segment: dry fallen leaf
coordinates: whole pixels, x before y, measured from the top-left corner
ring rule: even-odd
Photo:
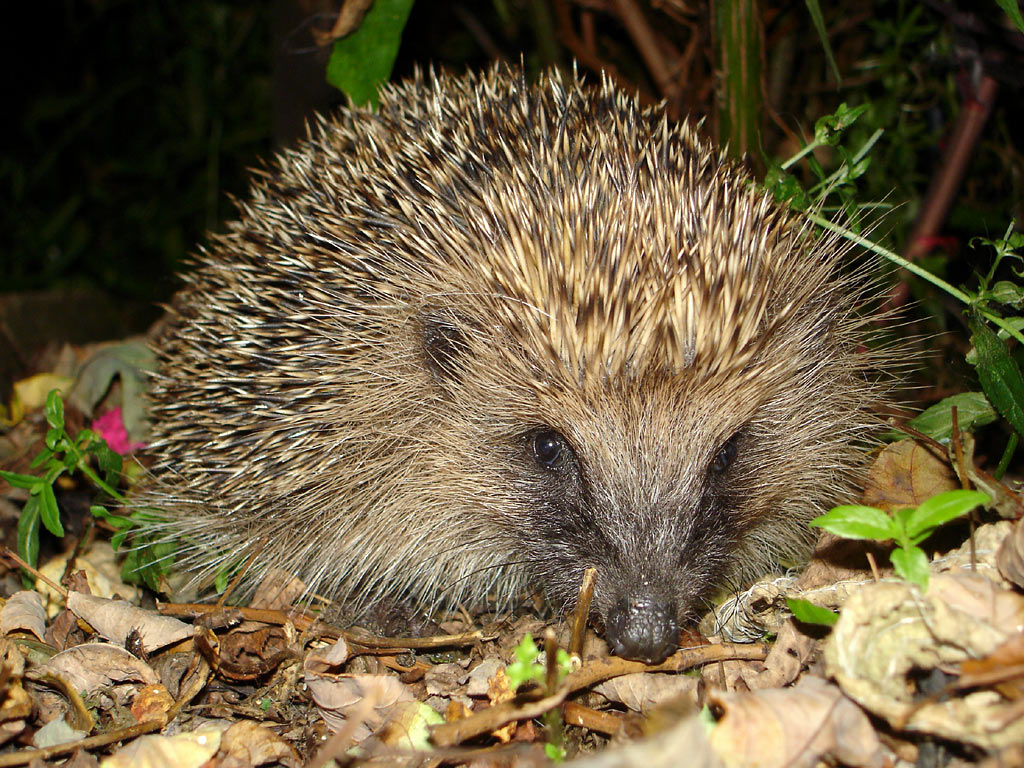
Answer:
[[[1002,576],[1020,588],[1024,588],[1024,521],[1019,520],[1013,524],[1011,532],[1003,540],[999,548],[997,556],[997,566]]]
[[[638,672],[613,678],[595,686],[593,690],[613,702],[621,703],[630,710],[646,714],[656,707],[674,699],[685,698],[696,704],[696,691],[699,678],[675,674]]]
[[[793,688],[764,690],[740,694],[717,692],[708,695],[708,705],[719,712],[717,722],[709,735],[709,741],[725,766],[757,766],[761,768],[811,768],[823,761],[867,768],[880,768],[886,764],[885,753],[867,716],[835,686],[819,678],[807,675]]]
[[[960,665],[961,676],[956,687],[991,687],[1012,702],[1024,698],[1024,633],[1017,633],[984,658],[967,660]]]
[[[31,670],[27,675],[30,679],[43,679],[48,674],[63,679],[76,691],[87,697],[98,697],[109,702],[102,706],[110,706],[108,696],[119,705],[127,705],[140,687],[161,683],[156,674],[147,664],[120,647],[105,643],[88,643],[68,649],[57,654],[45,663]]]
[[[33,702],[21,684],[25,663],[24,658],[14,643],[5,638],[0,638],[0,678],[4,683],[0,690],[0,746],[24,731],[26,724],[25,719],[32,714]]]
[[[268,764],[281,765],[287,768],[299,768],[302,762],[295,750],[273,731],[266,727],[250,720],[242,720],[231,725],[221,736],[220,748],[218,754],[218,768],[243,768]]]
[[[938,493],[959,488],[959,484],[945,457],[911,439],[906,439],[886,446],[870,468],[862,500],[863,504],[880,508],[888,512],[900,507],[915,507]]]
[[[922,697],[917,681],[930,670],[958,665],[969,659],[987,656],[1024,626],[1024,596],[1010,592],[975,574],[964,573],[933,575],[925,595],[915,585],[892,581],[866,585],[848,600],[825,645],[826,668],[845,693],[869,711],[887,720],[894,729],[926,733],[992,750],[1024,742],[1024,719],[1003,725],[1007,705],[994,691],[976,691],[944,701],[931,701]]]
[[[194,628],[177,619],[139,608],[123,600],[112,600],[76,592],[69,592],[67,602],[68,609],[84,620],[106,639],[123,646],[132,630],[137,631],[147,654],[172,643],[192,637]]]
[[[292,607],[294,603],[306,593],[306,585],[283,569],[275,568],[267,572],[256,589],[250,602],[250,607],[286,611]]]
[[[332,732],[337,732],[348,723],[350,717],[357,717],[360,721],[351,736],[352,743],[358,744],[363,741],[386,720],[397,703],[415,699],[407,687],[397,677],[363,674],[344,674],[333,672],[348,655],[347,646],[340,640],[322,653],[308,653],[303,665],[306,685],[319,712]]]
[[[227,728],[227,723],[221,722],[207,723],[192,731],[169,736],[159,735],[144,735],[134,740],[101,761],[100,768],[198,768],[205,765],[219,750],[222,732]]]
[[[0,635],[6,636],[13,632],[20,631],[32,634],[39,640],[43,640],[45,633],[45,612],[41,596],[35,591],[22,590],[11,596],[0,610]]]

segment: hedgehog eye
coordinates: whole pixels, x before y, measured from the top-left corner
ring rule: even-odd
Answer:
[[[571,455],[572,450],[567,443],[564,437],[555,430],[540,430],[533,435],[532,446],[535,459],[540,466],[546,469],[555,469],[563,465]]]
[[[732,465],[736,457],[738,450],[739,432],[730,438],[720,449],[709,465],[709,471],[714,474],[722,474]]]

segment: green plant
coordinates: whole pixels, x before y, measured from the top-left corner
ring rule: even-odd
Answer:
[[[798,621],[806,623],[827,626],[833,626],[838,619],[838,614],[831,610],[817,605],[809,601],[798,598],[786,598],[787,607]]]
[[[540,653],[531,635],[527,633],[515,648],[516,661],[506,667],[505,671],[513,690],[527,682],[535,682],[543,688],[546,696],[554,692],[546,689],[546,666],[538,662]],[[562,735],[562,724],[559,710],[555,709],[545,715],[544,721],[548,734],[548,740],[545,746],[545,753],[553,762],[562,762],[566,756]],[[559,684],[571,671],[571,662],[568,654],[563,648],[558,648],[556,654],[557,677]]]
[[[991,500],[988,495],[980,491],[956,490],[936,495],[915,508],[900,509],[890,516],[878,508],[861,505],[848,505],[836,507],[809,523],[844,538],[885,541],[893,540],[897,545],[890,556],[896,574],[926,590],[929,575],[927,554],[917,545],[926,539],[940,526],[965,514],[979,505]]]
[[[527,682],[534,682],[542,686],[545,684],[546,672],[546,667],[538,662],[540,652],[530,634],[526,633],[520,643],[515,647],[516,661],[508,665],[505,670],[510,682],[510,686],[514,690]],[[567,652],[563,649],[559,648],[556,655],[556,663],[558,667],[558,678],[560,683],[569,674],[571,662]]]
[[[127,506],[127,499],[116,489],[123,467],[122,457],[109,448],[105,440],[90,429],[82,429],[72,438],[65,428],[64,407],[59,391],[53,389],[47,396],[44,413],[49,428],[45,437],[45,447],[30,464],[31,469],[44,468],[42,476],[0,471],[0,476],[12,486],[28,490],[29,497],[24,506],[18,522],[17,541],[19,555],[30,565],[36,566],[40,547],[40,523],[57,538],[65,535],[53,486],[60,476],[79,471],[112,501],[121,506]],[[159,516],[138,508],[124,515],[112,513],[101,504],[92,504],[90,512],[113,527],[112,547],[119,549],[131,535],[133,540],[122,567],[122,575],[126,581],[143,582],[155,590],[161,575],[166,572],[172,546],[152,540],[152,535],[140,534],[141,528],[159,520]],[[99,472],[91,466],[94,459]]]

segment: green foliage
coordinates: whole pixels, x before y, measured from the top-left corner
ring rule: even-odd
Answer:
[[[926,590],[928,582],[928,560],[926,555],[917,545],[927,538],[940,526],[965,514],[979,505],[988,502],[991,497],[979,491],[955,490],[934,496],[917,507],[897,510],[891,517],[880,509],[861,505],[848,505],[836,507],[809,523],[844,538],[885,541],[894,540],[897,546],[890,555],[896,574]]]
[[[908,422],[907,426],[938,441],[949,440],[953,432],[952,409],[956,406],[958,425],[961,431],[970,431],[997,421],[998,415],[982,392],[964,392],[946,398],[928,408],[916,417]],[[889,439],[899,439],[905,436],[903,432],[894,430],[886,434]]]
[[[854,152],[840,143],[844,134],[867,110],[867,106],[851,107],[842,102],[833,114],[823,116],[816,121],[813,139],[798,152],[782,163],[770,163],[764,183],[776,199],[800,210],[823,208],[826,200],[832,193],[839,197],[841,207],[847,211],[849,220],[856,221],[862,205],[857,203],[855,181],[867,171],[870,161],[868,155],[882,134],[881,129],[876,132]],[[840,161],[838,168],[829,174],[811,153],[822,147],[834,147]],[[800,161],[804,161],[818,182],[808,190],[788,171]]]
[[[371,105],[375,110],[378,104],[378,88],[390,75],[398,50],[403,29],[413,4],[412,0],[376,0],[366,13],[357,29],[334,43],[327,71],[328,82],[349,96],[356,105]]]
[[[1020,0],[994,0],[999,6],[1008,16],[1019,31],[1024,34],[1024,22],[1018,2]]]
[[[562,746],[547,742],[544,746],[546,756],[553,762],[558,763],[564,762],[567,755],[566,749]]]
[[[797,620],[806,623],[827,626],[833,626],[838,619],[838,614],[827,608],[822,607],[803,599],[795,598],[786,598],[788,608]]]
[[[516,661],[506,667],[506,674],[509,679],[511,688],[515,690],[525,683],[531,681],[544,686],[546,674],[545,666],[537,662],[540,652],[536,646],[531,635],[527,632],[519,644],[515,647]],[[568,675],[571,668],[569,656],[564,649],[559,648],[556,655],[559,683]]]
[[[128,500],[116,489],[123,467],[123,458],[108,447],[105,440],[89,429],[82,429],[72,438],[65,429],[64,406],[58,390],[52,390],[47,397],[43,413],[49,426],[44,442],[45,447],[31,463],[31,468],[43,470],[41,476],[0,471],[0,476],[13,486],[29,490],[30,495],[19,518],[17,542],[19,555],[30,565],[37,565],[40,543],[40,523],[54,536],[63,537],[64,533],[53,484],[64,474],[82,473],[113,502],[124,506]],[[126,515],[115,515],[99,503],[89,507],[92,515],[114,527],[112,546],[117,550],[132,535],[132,546],[122,567],[122,575],[126,581],[143,582],[155,589],[162,573],[166,572],[174,545],[156,542],[151,535],[139,532],[157,520],[158,516],[144,510],[136,509]]]
[[[828,36],[826,26],[820,5],[818,0],[805,0],[805,2],[817,34],[820,40],[830,68],[838,84],[841,80],[841,77]]]
[[[506,667],[505,671],[511,688],[515,690],[525,683],[534,682],[544,688],[546,680],[546,667],[538,662],[540,653],[531,635],[527,633],[515,648],[516,661]],[[545,714],[544,721],[548,737],[544,752],[553,762],[562,762],[566,755],[563,736],[563,726],[559,710],[555,709]],[[571,662],[567,652],[559,647],[556,654],[556,662],[559,684],[571,671]],[[545,695],[551,695],[553,691],[544,690]]]

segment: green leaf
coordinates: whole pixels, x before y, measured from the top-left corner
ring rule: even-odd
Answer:
[[[64,537],[64,530],[61,523],[59,508],[57,503],[52,485],[44,484],[39,496],[41,505],[41,521],[48,531],[59,538]]]
[[[531,636],[528,632],[519,644],[515,647],[516,661],[506,667],[506,673],[509,677],[510,687],[514,690],[528,681],[543,682],[546,670],[536,662],[539,652]]]
[[[1020,307],[1024,299],[1024,286],[1008,281],[997,281],[991,288],[991,298],[996,302]]]
[[[40,544],[39,538],[40,506],[38,496],[31,496],[26,502],[18,521],[17,532],[17,541],[18,553],[25,562],[34,567],[37,563]]]
[[[1009,17],[1020,32],[1024,33],[1024,18],[1022,18],[1021,10],[1018,5],[1018,0],[996,0],[997,3]]]
[[[64,408],[59,389],[53,389],[48,393],[44,409],[44,413],[47,421],[52,427],[59,429],[63,429],[64,425]]]
[[[815,142],[822,145],[835,146],[840,140],[842,132],[855,122],[870,106],[866,104],[851,108],[845,102],[839,105],[834,114],[821,117],[815,123]]]
[[[107,509],[100,505],[94,505],[90,507],[90,513],[96,518],[105,522],[112,527],[121,530],[135,527],[135,523],[127,516],[112,513]]]
[[[544,745],[545,753],[549,760],[555,763],[563,763],[567,755],[566,749],[562,746],[556,745],[549,742]]]
[[[829,626],[833,626],[838,619],[838,614],[831,610],[814,604],[806,600],[797,598],[785,598],[789,609],[797,620],[805,623]]]
[[[890,559],[897,575],[909,582],[915,583],[923,590],[927,589],[929,576],[928,559],[924,551],[917,547],[894,549],[890,555]]]
[[[0,478],[2,478],[12,486],[18,488],[29,490],[34,488],[40,481],[39,477],[0,470]]]
[[[348,95],[356,105],[371,105],[376,108],[378,101],[378,86],[389,77],[400,45],[402,32],[414,0],[375,0],[371,8],[367,11],[358,28],[342,39],[335,41],[327,68],[327,81]]]
[[[841,83],[841,78],[827,34],[826,27],[821,9],[818,0],[805,0],[809,12],[813,23],[821,42],[825,54],[830,67],[834,75],[837,84]]]
[[[908,535],[913,538],[929,533],[939,526],[963,515],[978,506],[990,500],[989,495],[980,491],[954,490],[935,495],[920,505],[907,517],[906,526]]]
[[[984,391],[990,402],[1020,436],[1024,437],[1024,379],[1017,364],[1008,351],[1006,346],[986,324],[974,318],[970,323],[972,338],[977,354],[976,370]]]
[[[952,432],[952,407],[957,407],[958,425],[962,431],[969,431],[994,422],[997,418],[997,413],[982,392],[967,392],[948,397],[931,406],[906,424],[908,426],[936,440],[942,441],[950,439]],[[892,434],[898,438],[904,434],[895,429]]]
[[[873,507],[858,505],[837,506],[825,514],[811,521],[810,525],[819,527],[843,538],[856,539],[888,540],[893,538],[899,533],[892,519],[882,511]]]
[[[37,469],[53,457],[54,451],[48,448],[45,448],[40,451],[32,461],[29,468]]]

